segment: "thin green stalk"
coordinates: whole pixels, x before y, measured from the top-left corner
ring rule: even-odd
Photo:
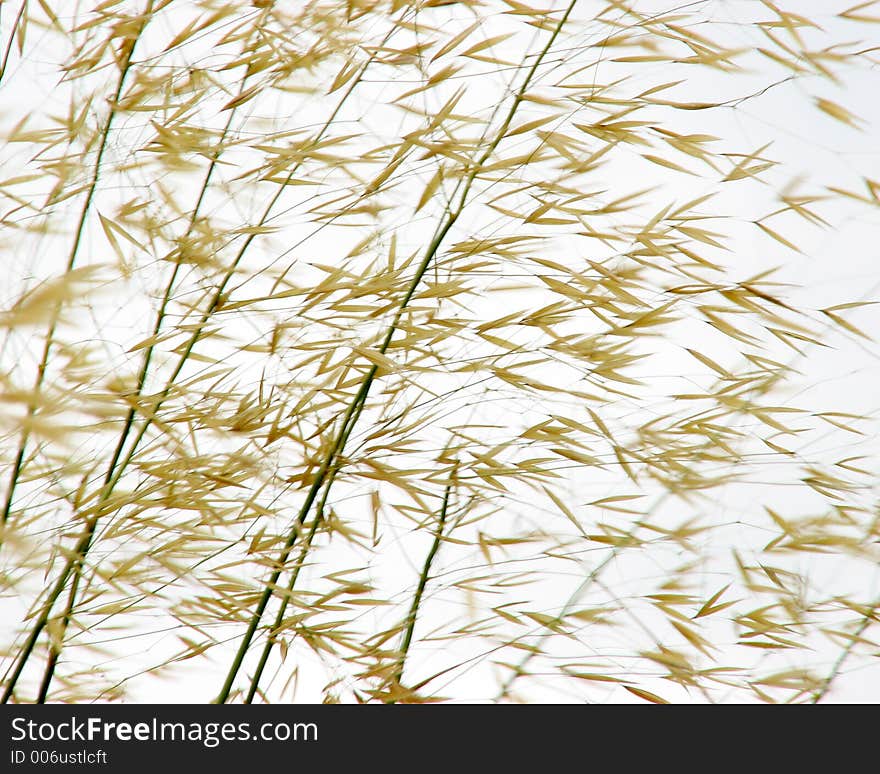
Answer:
[[[137,409],[132,406],[127,412],[119,438],[103,481],[99,502],[105,502],[114,489],[126,467],[130,462],[147,427],[143,428],[122,464],[119,461],[137,415]],[[78,584],[79,573],[84,566],[85,556],[89,549],[97,526],[97,518],[88,521],[78,544],[78,549],[68,561],[63,573],[64,583],[75,568],[74,590]],[[212,157],[187,225],[185,234],[191,234],[218,163],[219,150]],[[152,331],[153,338],[161,330],[181,266],[178,260],[166,285]],[[153,342],[145,350],[134,394],[136,398],[142,395],[156,346]],[[42,684],[47,689],[56,668],[60,645],[52,645]],[[58,594],[41,612],[35,625],[41,631],[48,622]],[[75,604],[76,590],[70,596],[62,620],[69,623]],[[237,105],[230,112],[220,138],[221,145],[227,136],[236,113]],[[32,636],[27,640],[25,662],[32,651],[36,638]],[[245,88],[246,82],[252,73],[247,71],[240,85],[240,94]],[[21,669],[17,668],[12,684],[13,688]]]
[[[53,608],[74,568],[84,566],[84,559],[90,548],[97,527],[98,515],[87,521],[84,531],[65,567],[60,578],[53,588],[25,643],[0,703],[8,701],[25,665],[50,617]],[[225,291],[243,257],[257,235],[253,233],[247,236],[212,297],[211,301],[186,346],[152,409],[151,414],[155,415],[170,393],[173,385],[189,358],[191,352],[201,338],[204,326],[218,307]],[[132,408],[128,413],[124,433],[116,447],[100,499],[105,502],[133,458],[142,440],[154,420],[150,417],[145,417],[121,464],[119,458],[134,421],[136,411]],[[364,65],[316,136],[316,141],[321,139],[332,124],[348,97],[357,85],[371,62],[372,57]],[[258,226],[264,225],[285,189],[286,184],[282,184],[270,200],[258,222]],[[299,161],[288,173],[286,180],[291,181],[303,163]],[[50,678],[58,657],[50,661],[47,671]],[[170,283],[166,293],[166,301],[169,297]],[[179,263],[175,268],[175,274],[179,267]]]
[[[81,561],[77,566],[70,588],[65,611],[60,622],[60,630],[57,635],[57,643],[52,643],[36,701],[38,705],[46,702],[56,666],[60,657],[63,641],[72,616],[81,576]]]
[[[101,132],[92,176],[74,233],[74,239],[66,262],[65,271],[70,272],[74,267],[77,259],[85,225],[98,184],[103,159],[119,100],[131,65],[131,59],[135,46],[152,14],[154,0],[148,0],[137,32],[133,37],[125,39],[122,44],[123,52],[117,83],[110,105],[108,117]],[[43,385],[56,330],[60,308],[56,304],[47,332],[32,391],[33,397],[28,409],[25,427],[30,426],[30,420],[37,411],[37,397]],[[11,472],[6,495],[0,518],[0,546],[2,546],[3,530],[6,526],[10,515],[15,493],[21,473],[26,449],[30,439],[30,433],[26,428],[21,434],[17,451]]]
[[[270,601],[303,524],[326,478],[329,469],[335,460],[345,433],[345,429],[357,409],[361,399],[365,397],[372,379],[370,378],[363,382],[354,402],[350,403],[342,423],[342,432],[336,437],[330,451],[325,457],[315,476],[294,524],[276,562],[276,567],[265,584],[256,608],[250,619],[247,629],[215,703],[225,703],[229,696],[235,678],[239,670],[264,612]],[[372,366],[369,373],[370,377],[374,376],[377,368]]]
[[[406,627],[402,639],[399,658],[394,675],[394,681],[401,685],[407,656],[412,642],[416,623],[423,595],[429,579],[432,565],[444,537],[450,496],[454,482],[450,480],[445,489],[441,508],[433,541],[423,564],[418,583],[406,621]]]
[[[542,627],[542,632],[538,639],[538,644],[553,636],[553,627],[563,623],[566,617],[578,602],[583,594],[593,583],[598,581],[599,577],[605,568],[616,558],[620,551],[620,547],[614,547],[605,559],[596,566],[569,597],[563,606],[558,615],[554,617],[547,627]],[[514,682],[525,674],[525,668],[538,652],[538,647],[528,651],[514,668],[511,674],[501,686],[495,701],[500,701],[508,697]],[[523,639],[524,635],[516,639]]]
[[[286,588],[286,593],[282,596],[274,622],[271,628],[256,668],[251,678],[251,683],[247,694],[243,702],[248,704],[252,702],[258,691],[261,678],[267,662],[278,637],[291,596],[315,536],[320,525],[328,497],[340,465],[337,463],[327,476],[322,497],[316,508],[316,515],[311,527],[303,542],[299,555],[291,570],[291,575]],[[342,441],[346,444],[351,430],[354,426],[364,404],[362,402],[355,415],[349,423],[349,430]],[[298,520],[293,537],[295,542],[304,523],[304,516],[302,521]]]
[[[347,408],[337,435],[332,442],[309,490],[279,556],[277,567],[268,579],[219,694],[215,703],[226,703],[234,681],[285,566],[301,525],[305,520],[335,460],[343,451],[344,443],[354,426],[352,418],[358,416],[367,398],[378,369],[374,363],[369,369],[351,404]],[[385,354],[398,328],[400,320],[448,233],[455,224],[463,211],[473,182],[485,163],[506,135],[532,79],[567,21],[578,0],[572,0],[557,24],[550,38],[528,71],[496,136],[481,155],[466,176],[459,201],[454,210],[449,211],[443,224],[429,244],[378,350],[380,354]]]
[[[0,60],[0,81],[2,81],[6,71],[14,42],[20,25],[26,9],[28,0],[23,0],[11,27],[8,41],[3,53],[2,60]]]
[[[316,509],[316,516],[300,550],[299,556],[292,569],[290,579],[287,585],[287,593],[283,595],[277,612],[259,661],[252,677],[250,687],[244,700],[244,704],[251,704],[258,690],[260,681],[264,670],[281,629],[285,614],[294,588],[317,530],[321,523],[327,498],[336,473],[335,469],[330,475],[324,488],[324,493]],[[295,541],[303,524],[299,522],[296,529]]]
[[[293,591],[317,531],[322,521],[327,499],[340,466],[337,462],[327,476],[322,497],[316,508],[316,515],[309,531],[304,540],[298,557],[291,571],[291,575],[286,588],[286,593],[282,597],[278,610],[256,669],[252,675],[250,687],[244,701],[247,705],[252,702],[258,690],[261,677],[278,636]],[[349,423],[349,432],[342,441],[343,445],[347,442],[351,430],[356,422],[363,404],[363,402]],[[307,512],[300,512],[304,520],[296,522],[292,548],[304,523]]]
[[[120,435],[104,478],[99,502],[106,502],[116,485],[125,466],[117,467],[137,414],[137,410],[133,405],[127,412]],[[151,333],[151,338],[155,339],[162,327],[182,263],[178,258],[166,285]],[[189,218],[185,234],[189,235],[192,231],[218,163],[219,150],[212,157],[193,210]],[[63,636],[51,646],[38,703],[43,703],[55,670],[63,641]],[[156,345],[154,340],[145,350],[133,397],[135,401],[142,397]],[[80,557],[74,557],[75,576],[64,614],[62,633],[66,629],[76,603],[76,589],[85,558],[85,553]],[[225,140],[235,116],[235,108],[233,108],[221,133],[220,145]],[[250,73],[246,73],[239,88],[242,93]],[[94,535],[90,534],[86,552]],[[97,522],[88,528],[93,532]]]
[[[6,703],[12,698],[15,687],[36,644],[51,615],[51,610],[57,600],[61,596],[78,557],[84,556],[90,544],[97,517],[92,517],[87,524],[86,529],[72,552],[72,556],[49,593],[46,602],[36,620],[27,639],[21,648],[16,663],[7,679],[3,695],[0,699],[0,703]]]
[[[131,59],[137,42],[152,15],[154,0],[148,0],[137,31],[131,38],[124,39],[119,75],[106,122],[101,132],[93,173],[78,220],[73,241],[66,264],[66,271],[71,271],[76,263],[85,225],[99,180],[102,162],[116,110],[131,64]],[[63,582],[57,583],[20,654],[18,662],[0,700],[5,704],[12,695],[16,682],[32,652],[40,633],[47,623],[51,610],[63,589],[70,572],[71,564],[70,561],[62,574]],[[9,482],[2,512],[0,531],[7,524],[23,464],[26,448],[30,439],[30,431],[24,430],[21,435]],[[60,309],[56,306],[47,333],[33,388],[34,399],[28,410],[28,419],[36,413],[36,396],[42,387],[57,326]],[[71,561],[76,561],[77,551]]]
[[[880,607],[880,598],[877,598],[870,606],[863,616],[858,626],[846,646],[835,661],[829,674],[823,681],[819,689],[815,691],[809,702],[815,704],[822,700],[830,689],[832,684],[840,673],[845,663],[850,656],[856,644],[870,625],[877,620],[877,612]]]

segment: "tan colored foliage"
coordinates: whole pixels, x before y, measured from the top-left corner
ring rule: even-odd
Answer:
[[[852,669],[877,666],[877,421],[852,378],[829,391],[820,358],[850,351],[874,359],[872,289],[812,284],[814,262],[837,263],[842,276],[858,272],[855,256],[823,254],[823,237],[877,221],[879,182],[778,148],[791,127],[758,120],[780,94],[816,123],[816,143],[877,133],[846,84],[877,65],[875,3],[811,13],[794,3],[577,1],[532,6],[513,0],[315,0],[295,3],[218,0],[109,0],[96,5],[20,0],[0,10],[2,334],[2,670],[5,701],[169,700],[224,701],[819,701]],[[747,122],[766,133],[749,143]]]

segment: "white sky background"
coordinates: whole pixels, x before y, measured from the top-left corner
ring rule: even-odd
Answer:
[[[815,193],[830,185],[864,193],[862,178],[880,179],[880,80],[875,67],[849,68],[840,87],[813,75],[781,82],[789,74],[755,52],[744,59],[755,71],[747,76],[694,72],[670,94],[679,100],[695,101],[746,98],[727,109],[658,116],[664,127],[723,136],[726,146],[748,152],[772,142],[768,155],[783,163],[767,177],[782,189],[796,180],[800,190]],[[880,217],[877,210],[846,200],[821,210],[832,226],[821,230],[786,214],[767,223],[804,250],[800,255],[765,237],[745,221],[773,209],[774,187],[732,186],[722,190],[711,210],[735,216],[717,227],[731,238],[724,259],[732,277],[739,281],[771,266],[781,266],[777,279],[799,286],[787,296],[796,306],[818,309],[852,301],[875,301],[880,289]],[[825,460],[865,454],[868,468],[877,469],[878,351],[873,343],[835,334],[830,348],[811,347],[803,359],[782,345],[769,356],[794,365],[801,375],[783,397],[813,411],[834,410],[871,416],[860,437],[828,425],[827,435],[812,434],[798,450]],[[818,504],[800,491],[788,498],[790,471],[777,463],[758,469],[760,476],[723,487],[694,502],[694,513],[727,527],[714,534],[704,575],[706,597],[723,586],[724,544],[756,548],[768,541],[760,522],[767,501],[791,513],[814,510]],[[23,60],[13,55],[0,87],[0,133],[5,136],[28,112],[36,125],[47,115],[63,109],[69,95],[59,83],[52,35],[34,29]],[[109,362],[124,360],[124,351],[145,335],[149,295],[159,284],[149,270],[133,274],[126,299],[115,284],[95,308],[101,319],[82,320],[85,339],[98,327],[107,334],[100,346]],[[58,271],[66,239],[6,229],[0,232],[0,297],[5,308],[36,282]],[[306,220],[279,206],[276,233],[258,241],[258,259],[299,260],[297,280],[308,281],[307,259],[332,265],[334,256],[344,256],[358,239],[333,228],[312,237]],[[231,652],[221,645],[206,659],[188,660],[162,680],[148,674],[126,680],[127,701],[198,702],[212,699]],[[686,178],[620,153],[609,170],[611,192],[620,178],[621,193],[658,184],[657,202],[685,201],[719,188],[715,182],[698,176]],[[814,584],[871,599],[880,595],[880,572],[868,564],[815,554],[794,560]],[[637,371],[665,396],[706,384],[705,375],[678,343],[646,340],[653,353]],[[823,31],[804,30],[804,38],[820,47],[862,39],[866,48],[880,44],[880,27],[841,21],[836,15],[854,2],[814,1],[782,4],[823,26]],[[747,22],[769,16],[759,2],[709,0],[681,6],[684,12],[697,11],[715,29],[728,29],[731,45],[757,49],[765,38]],[[108,631],[105,673],[126,678],[161,661],[180,646],[170,631],[116,642]],[[875,657],[854,657],[826,701],[874,702],[880,694],[880,669]],[[673,570],[680,557],[659,550],[649,561],[636,560],[613,566],[601,581],[620,596]],[[377,80],[342,121],[359,116],[378,134],[399,137],[407,120],[396,110],[377,106],[400,86]],[[387,586],[411,584],[421,553],[403,529],[387,536],[385,563],[371,569]],[[532,701],[639,701],[619,687],[590,692],[549,680],[523,680],[521,698]],[[580,585],[577,573],[585,573],[605,555],[600,552],[562,574],[551,564],[528,609],[556,610]],[[464,701],[490,699],[497,690],[498,671],[479,659],[471,669],[455,671],[438,691]],[[559,482],[558,496],[577,505],[618,493],[618,480],[591,472],[587,477],[575,471]],[[413,647],[412,674],[427,673],[438,660],[474,657],[485,649],[485,643],[467,639]],[[421,633],[461,616],[462,597],[440,583],[429,588]],[[119,117],[106,163],[115,164],[150,135],[150,127],[135,113]],[[489,400],[475,409],[486,423],[538,422],[547,408],[538,401],[528,407]],[[306,647],[294,650],[299,670],[297,699],[312,698],[333,675]],[[402,254],[422,238],[431,213],[411,217],[404,189],[397,207],[382,217],[400,232]],[[664,64],[615,65],[608,62],[583,75],[604,83],[626,70],[647,86],[681,77],[663,75]],[[39,357],[25,337],[8,336],[0,356],[13,381],[27,383],[20,366]],[[645,610],[631,627],[596,634],[595,648],[613,648],[617,637],[623,651],[658,625]],[[497,523],[538,524],[545,515],[523,492],[513,493]],[[253,104],[246,129],[256,128],[264,110],[270,124],[290,111],[296,97],[279,93]],[[483,110],[505,82],[503,72],[469,89],[458,112]],[[4,145],[0,151],[0,178],[25,174],[31,164],[28,145]],[[30,599],[8,595],[1,600],[0,641],[6,644]],[[86,230],[89,262],[116,261],[94,216]],[[860,118],[859,130],[816,111],[814,96],[838,101]],[[248,222],[264,200],[257,193],[253,200],[213,205],[218,216]],[[706,698],[648,676],[639,684],[674,701],[702,701]],[[481,555],[441,553],[435,575],[455,577]],[[661,499],[657,489],[645,488],[646,503],[657,502],[658,519],[681,523],[680,505]],[[880,306],[849,312],[845,318],[869,333],[880,330]],[[731,651],[729,663],[796,663],[794,658]],[[483,208],[459,229],[491,233],[493,213]],[[731,362],[737,351],[719,335],[709,349],[720,363]],[[174,622],[158,610],[142,619],[143,632],[154,632]],[[340,488],[338,506],[365,509],[362,492]],[[463,8],[434,9],[449,25],[471,23]],[[96,196],[96,210],[129,197],[122,186]],[[555,654],[576,661],[590,659],[564,641],[551,644]],[[0,43],[5,44],[16,4],[2,3]],[[505,310],[491,297],[470,313],[499,317]],[[836,654],[817,642],[815,660],[823,673]],[[510,18],[495,17],[485,36],[517,26]],[[313,123],[306,109],[287,118],[291,127]],[[168,37],[169,18],[154,29],[157,47]],[[672,2],[637,3],[641,11],[672,9]],[[44,189],[40,179],[24,184],[33,194]],[[514,60],[521,51],[518,45],[498,54]],[[85,454],[89,444],[87,433],[73,453]],[[616,419],[626,422],[628,406],[621,402]],[[345,567],[346,553],[340,548],[332,560]],[[549,67],[539,77],[548,82],[559,74]],[[320,121],[327,111],[319,101],[313,120]],[[151,184],[132,171],[132,185]],[[691,327],[686,334],[703,337],[705,328]],[[15,443],[14,423],[7,423],[10,445]],[[215,113],[209,120],[222,124],[225,114]],[[581,13],[597,6],[584,1]],[[221,56],[208,48],[205,59]],[[466,411],[450,401],[450,410]]]

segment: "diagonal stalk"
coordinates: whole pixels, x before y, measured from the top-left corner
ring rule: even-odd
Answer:
[[[120,435],[105,476],[99,502],[105,502],[116,486],[122,473],[130,462],[146,428],[142,429],[124,461],[120,464],[121,455],[133,427],[137,409],[133,406],[127,412]],[[62,574],[62,583],[52,593],[35,626],[37,637],[48,622],[53,607],[74,567],[78,573],[83,569],[85,556],[89,549],[97,524],[97,519],[88,521],[73,556],[68,561]],[[186,234],[191,233],[217,166],[219,155],[219,150],[212,157],[187,225]],[[151,335],[157,335],[163,324],[181,266],[178,260],[166,285]],[[134,393],[135,398],[142,396],[156,344],[152,342],[145,350]],[[52,647],[43,682],[50,680],[59,654]],[[66,630],[75,602],[76,596],[75,591],[69,598],[67,608],[62,618],[62,631]],[[231,127],[238,106],[234,106],[221,133],[220,144],[224,141]],[[37,641],[32,632],[22,653],[25,663]],[[247,71],[240,85],[240,91],[244,90],[246,82],[253,72]],[[11,683],[13,687],[21,670],[17,668]],[[7,701],[9,690],[2,700]],[[169,393],[167,388],[162,398]],[[148,418],[147,426],[152,422]]]
[[[72,552],[72,557],[65,566],[48,595],[46,603],[40,613],[19,653],[16,663],[8,677],[0,703],[6,703],[12,698],[15,687],[38,640],[50,617],[52,607],[63,592],[74,565],[78,561],[78,557],[84,557],[89,546],[94,532],[97,517],[93,517],[88,520],[86,529]]]
[[[71,618],[76,601],[76,590],[92,536],[89,534],[89,543],[85,547],[83,555],[74,557],[75,576],[66,607],[61,619],[62,630],[57,642],[52,644],[45,671],[38,703],[43,703],[54,673],[63,642],[63,635]],[[106,502],[119,479],[117,468],[124,448],[133,427],[137,411],[133,405],[127,412],[120,435],[104,478],[99,502]],[[178,258],[166,285],[151,333],[154,340],[162,328],[182,264]],[[193,209],[188,220],[185,235],[191,234],[218,163],[220,153],[218,149],[212,156]],[[133,396],[134,401],[142,397],[156,345],[155,341],[145,348]],[[219,146],[223,144],[230,130],[236,111],[236,105],[230,112],[220,136]],[[252,73],[246,72],[238,93],[244,92],[246,82]],[[132,457],[128,456],[124,464],[118,469],[120,473]],[[93,531],[95,525],[88,529]]]
[[[225,681],[215,703],[226,703],[234,681],[284,569],[301,526],[305,521],[310,510],[332,467],[341,453],[367,398],[379,367],[373,364],[369,369],[342,420],[339,430],[317,472],[278,558],[276,567],[265,584],[256,608],[250,619],[240,646],[232,662]],[[385,355],[402,317],[428,269],[432,264],[446,236],[458,220],[467,202],[472,184],[485,163],[505,137],[533,78],[574,9],[578,0],[572,0],[556,25],[548,41],[529,69],[498,132],[464,178],[461,194],[457,205],[447,213],[444,223],[429,244],[378,350],[380,354]]]
[[[619,545],[613,547],[605,558],[594,567],[569,597],[551,623],[551,627],[564,622],[567,616],[591,585],[601,583],[600,577],[604,571],[620,554],[624,547]],[[495,699],[496,702],[508,698],[514,682],[519,678],[526,674],[525,668],[535,657],[539,649],[535,648],[527,652],[515,667],[510,675],[502,685],[498,694]],[[538,638],[538,644],[543,642],[554,636],[553,628],[543,627],[543,631]],[[667,500],[668,495],[663,493],[647,512],[651,513]]]
[[[281,630],[285,614],[300,572],[303,566],[314,537],[321,522],[329,491],[335,476],[335,469],[329,476],[321,499],[316,508],[316,516],[300,550],[299,555],[291,572],[291,576],[286,589],[286,593],[282,597],[273,625],[269,633],[258,663],[251,680],[248,692],[244,700],[245,704],[251,704],[259,688],[259,684],[264,670]],[[303,524],[298,522],[293,537],[295,541]]]
[[[226,272],[188,342],[151,411],[151,416],[146,416],[129,448],[128,452],[122,462],[118,462],[125,444],[125,438],[121,438],[117,445],[99,502],[105,502],[133,458],[155,415],[170,393],[173,385],[189,358],[190,353],[201,338],[204,326],[220,304],[227,286],[257,233],[251,233],[247,237]],[[48,598],[19,654],[19,658],[8,681],[0,703],[6,703],[12,695],[15,685],[41,634],[51,617],[51,611],[63,591],[71,572],[82,569],[98,525],[99,513],[87,520],[82,534],[64,568],[61,575],[49,594]],[[330,127],[349,96],[357,86],[375,56],[371,56],[364,64],[361,69],[315,137],[315,141],[319,141]],[[265,208],[258,222],[258,226],[265,225],[286,187],[286,183],[293,179],[303,162],[299,161],[294,165]],[[129,435],[136,413],[133,407],[127,415],[125,437]],[[51,660],[47,668],[53,670],[58,658]],[[393,28],[386,37],[386,41],[394,33]],[[63,620],[69,620],[69,615],[65,615]],[[179,267],[179,263],[175,268],[175,274]],[[165,295],[170,291],[170,283]]]
[[[98,184],[102,162],[116,110],[130,67],[135,46],[152,15],[154,0],[147,0],[144,12],[140,17],[140,23],[135,34],[123,41],[119,75],[106,122],[101,132],[92,176],[74,233],[74,238],[66,263],[66,271],[71,271],[76,263],[85,225]],[[56,583],[48,602],[20,652],[19,659],[7,684],[0,702],[6,703],[12,695],[16,683],[48,619],[52,606],[62,591],[70,572],[71,565],[69,561],[60,583]],[[18,448],[13,465],[0,520],[2,527],[6,526],[10,515],[15,492],[19,480],[30,435],[29,430],[24,430],[20,436]],[[37,369],[33,390],[34,397],[42,388],[57,325],[60,309],[56,306],[47,331],[42,354]],[[35,399],[28,410],[28,419],[36,413],[37,405]]]
[[[810,703],[817,704],[823,699],[830,689],[832,684],[840,673],[845,663],[849,658],[857,643],[870,625],[877,620],[877,612],[880,607],[880,597],[871,603],[848,642],[835,661],[829,673],[810,699]]]
[[[152,14],[155,0],[147,0],[138,29],[132,37],[124,39],[121,46],[122,54],[118,79],[110,105],[110,110],[104,126],[101,131],[93,172],[74,232],[74,237],[64,270],[69,273],[76,264],[86,221],[97,189],[103,159],[119,100],[131,65],[131,59],[135,46]],[[12,468],[0,519],[0,547],[3,539],[2,529],[6,527],[10,515],[16,489],[20,478],[27,446],[30,440],[30,432],[25,428],[20,436],[18,448]],[[37,396],[42,388],[56,331],[60,307],[56,304],[47,332],[32,391],[33,398],[27,412],[25,427],[29,427],[29,420],[35,415],[37,408]]]
[[[60,631],[57,636],[57,642],[53,639],[43,676],[36,700],[36,704],[44,704],[47,698],[57,663],[60,657],[63,642],[73,611],[81,577],[81,562],[76,567],[69,591],[68,599],[62,619]]]
[[[21,4],[11,27],[8,41],[2,55],[2,60],[0,60],[0,80],[1,82],[8,66],[12,48],[26,9],[28,0],[22,0]]]
[[[401,642],[399,659],[392,679],[397,685],[401,685],[406,661],[413,638],[416,623],[423,595],[429,579],[432,565],[443,539],[447,520],[449,501],[455,474],[453,470],[453,475],[446,487],[444,494],[433,541],[423,564],[418,583],[406,621],[406,626]]]

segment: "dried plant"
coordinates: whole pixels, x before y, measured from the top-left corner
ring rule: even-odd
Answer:
[[[851,681],[877,680],[878,539],[876,362],[873,245],[880,232],[875,123],[860,85],[877,65],[878,4],[641,0],[570,0],[533,7],[517,0],[110,0],[97,4],[19,0],[0,4],[2,332],[2,637],[3,701],[642,701],[809,701],[852,696]]]

